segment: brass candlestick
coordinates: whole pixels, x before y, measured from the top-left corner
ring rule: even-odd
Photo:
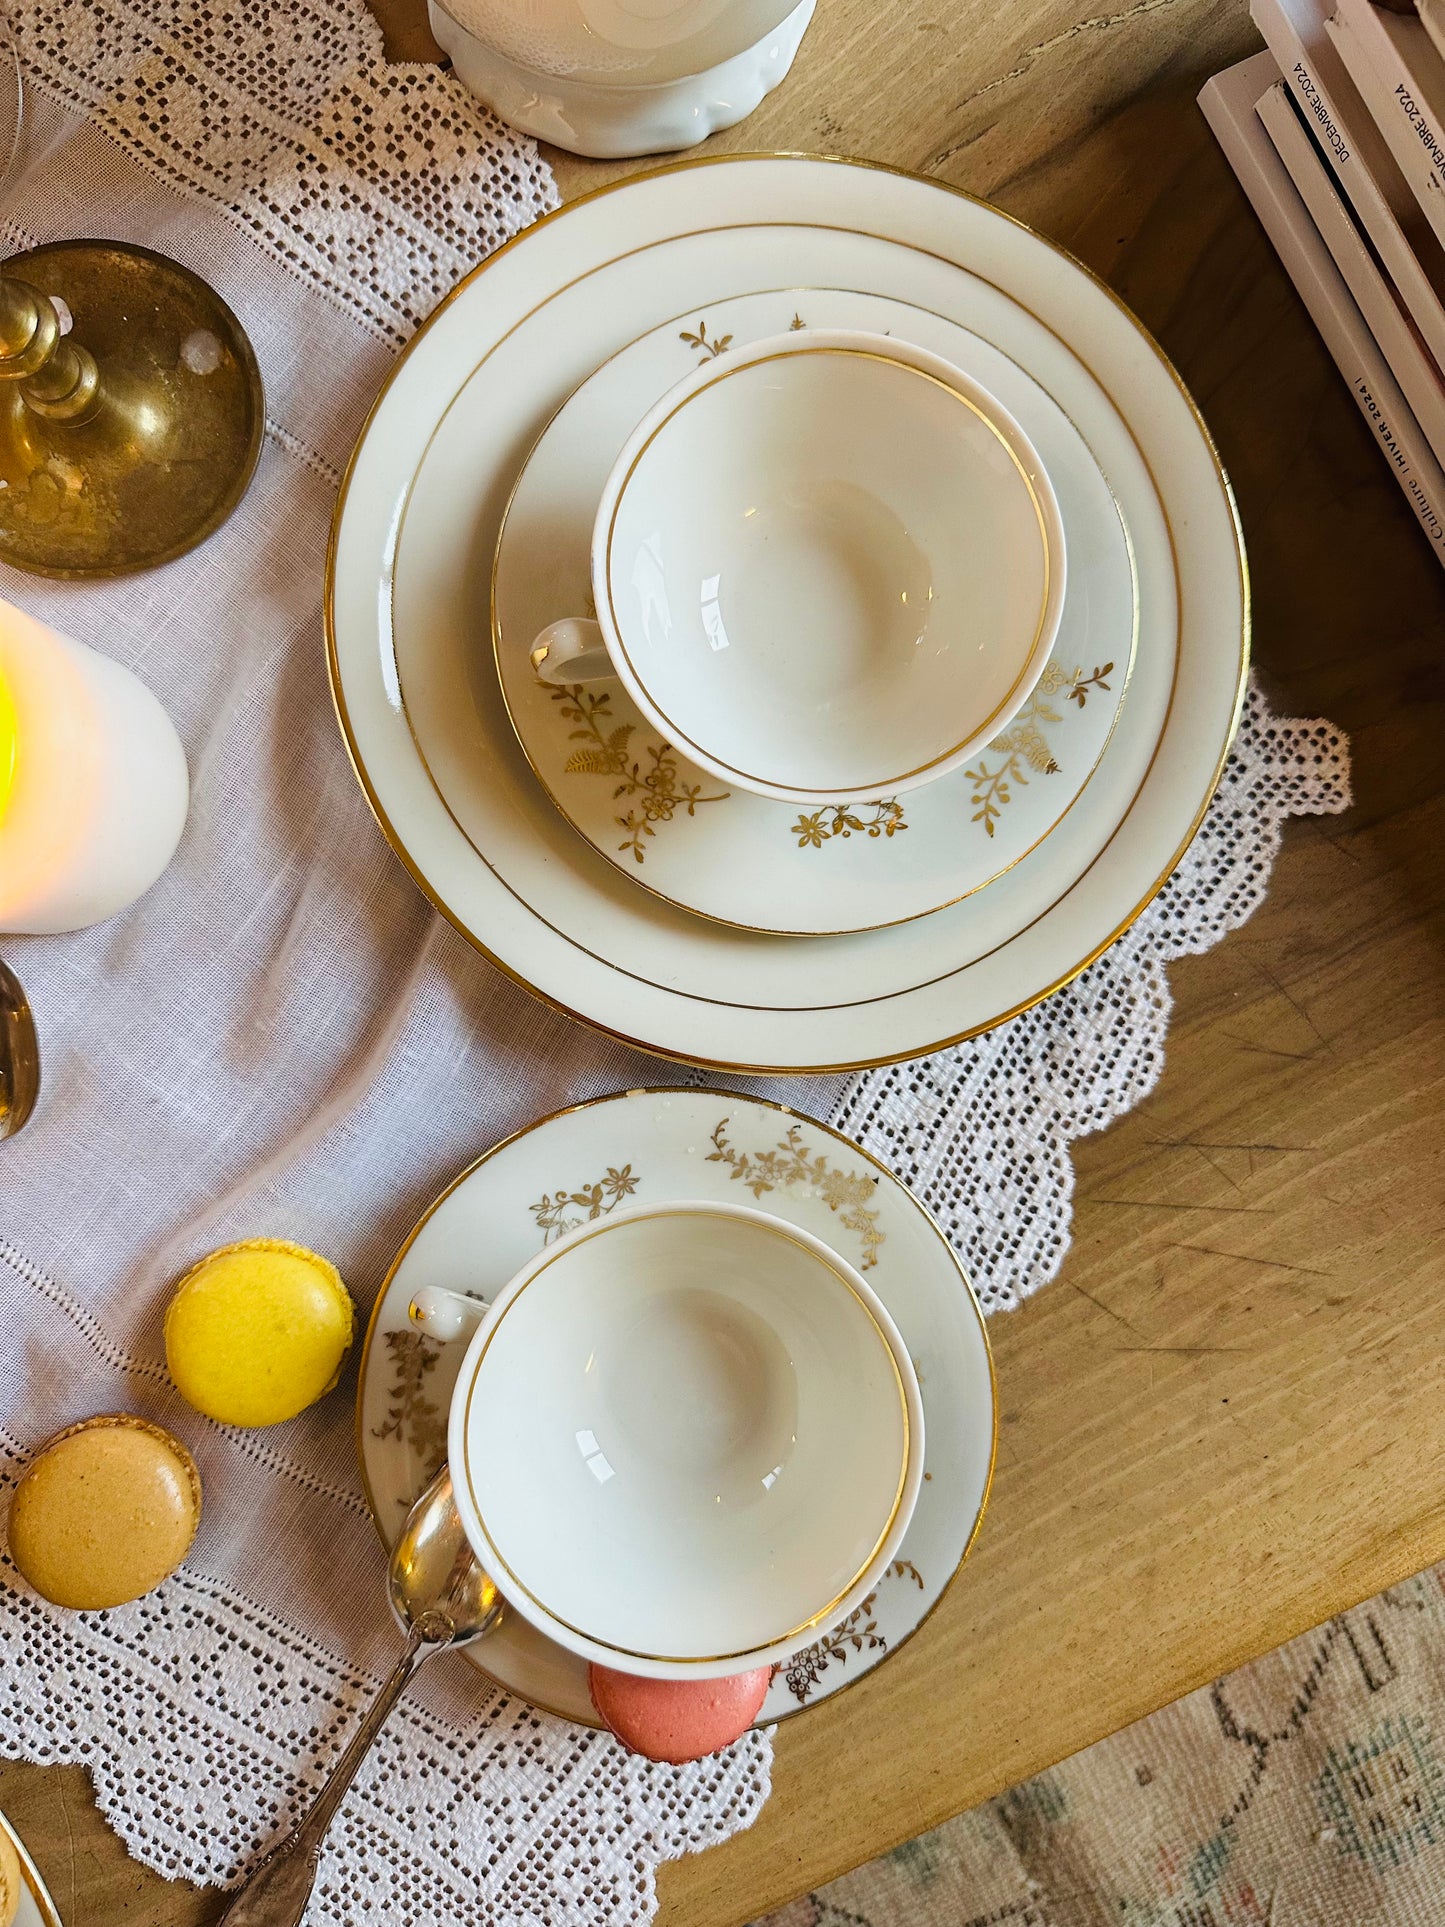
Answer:
[[[182,554],[213,532],[239,503],[254,470],[265,426],[261,377],[249,341],[232,311],[205,282],[165,256],[120,242],[78,241],[43,246],[5,262],[0,274],[0,559],[36,573],[64,577],[109,576],[154,566]]]

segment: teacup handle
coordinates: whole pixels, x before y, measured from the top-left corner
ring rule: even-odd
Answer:
[[[547,684],[561,686],[591,682],[616,675],[602,637],[601,628],[594,619],[568,617],[551,624],[538,634],[530,653],[531,664],[539,679]]]
[[[471,1335],[486,1316],[489,1307],[485,1301],[433,1286],[419,1288],[409,1303],[408,1314],[409,1321],[442,1343]]]

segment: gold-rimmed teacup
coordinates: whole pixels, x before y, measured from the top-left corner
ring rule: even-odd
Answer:
[[[892,338],[858,331],[797,330],[715,358],[668,392],[635,429],[610,472],[594,524],[590,565],[596,618],[563,617],[536,637],[531,661],[543,681],[570,685],[616,675],[666,741],[721,780],[786,802],[825,804],[905,792],[957,768],[1016,715],[1046,664],[1062,611],[1066,549],[1058,505],[1035,450],[1016,420],[977,381],[939,356]]]
[[[538,1629],[585,1659],[658,1679],[724,1675],[782,1662],[862,1601],[897,1552],[922,1483],[923,1416],[915,1369],[888,1313],[855,1269],[814,1236],[750,1206],[682,1202],[627,1208],[578,1229],[534,1258],[487,1306],[446,1292],[418,1291],[411,1316],[440,1339],[473,1331],[451,1403],[448,1456],[467,1538],[503,1593]]]

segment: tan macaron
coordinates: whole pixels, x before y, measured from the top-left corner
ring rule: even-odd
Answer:
[[[54,1603],[80,1610],[118,1606],[148,1593],[175,1569],[190,1548],[201,1513],[201,1484],[197,1467],[186,1447],[160,1427],[129,1413],[102,1414],[60,1431],[38,1450],[15,1492],[9,1516],[9,1549],[15,1564],[34,1590]]]

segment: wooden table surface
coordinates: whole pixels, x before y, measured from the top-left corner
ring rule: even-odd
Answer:
[[[1204,76],[1258,44],[1237,0],[860,0],[823,0],[791,80],[718,148],[819,150],[887,160],[988,195],[1068,245],[1115,285],[1172,353],[1213,427],[1238,493],[1254,574],[1256,662],[1278,709],[1333,718],[1353,736],[1356,804],[1346,817],[1289,823],[1267,902],[1240,933],[1176,970],[1167,1065],[1154,1095],[1123,1122],[1079,1146],[1076,1236],[1060,1281],[991,1326],[1002,1406],[998,1475],[975,1555],[922,1634],[866,1683],[779,1731],[773,1797],[750,1833],[661,1870],[662,1919],[672,1927],[732,1927],[958,1812],[1445,1554],[1445,1413],[1439,1360],[1445,1348],[1445,961],[1441,912],[1445,706],[1445,580],[1199,117],[1193,98]],[[0,1797],[50,1880],[68,1927],[209,1922],[221,1903],[131,1864],[97,1816],[79,1769],[0,1768]],[[394,54],[428,55],[418,0],[377,0]],[[626,170],[556,157],[566,195]]]

